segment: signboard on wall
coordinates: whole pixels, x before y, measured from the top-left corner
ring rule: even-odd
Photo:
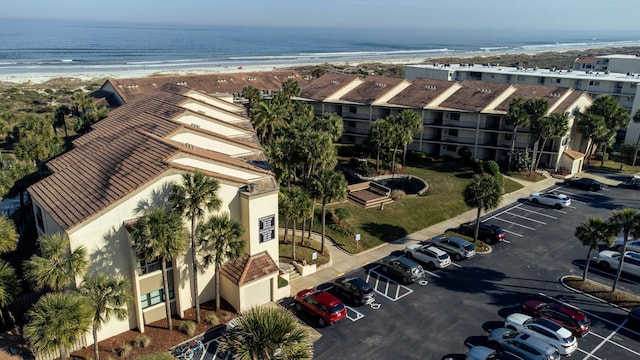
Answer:
[[[259,242],[262,243],[276,238],[275,231],[276,231],[275,222],[275,215],[273,214],[263,217],[259,218]]]

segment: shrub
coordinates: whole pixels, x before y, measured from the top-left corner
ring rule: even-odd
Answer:
[[[126,357],[132,352],[133,348],[133,347],[130,343],[124,342],[122,344],[115,349],[115,351],[118,357]]]
[[[288,281],[282,277],[280,275],[278,278],[278,288],[280,288],[284,287],[288,285]]]
[[[602,160],[603,158],[603,152],[596,152],[595,155],[595,159],[598,160]],[[607,161],[609,157],[609,154],[607,153],[605,154],[604,155],[604,160]]]
[[[354,235],[354,231],[353,230],[334,223],[335,224],[329,224],[328,227],[329,228],[334,231],[340,234],[350,236]]]
[[[195,335],[196,329],[196,323],[190,320],[186,320],[181,323],[179,327],[179,331],[189,336],[191,336]]]
[[[134,346],[142,348],[149,346],[151,343],[151,339],[148,335],[142,334],[136,337],[133,343],[135,345]]]
[[[399,200],[405,197],[406,195],[405,191],[404,191],[400,189],[395,189],[391,191],[390,197],[394,200]]]
[[[233,316],[230,312],[226,311],[222,311],[219,318],[224,322],[226,323],[227,322],[233,318]]]
[[[349,217],[350,215],[349,211],[345,208],[336,208],[335,211],[335,216],[341,221],[343,221]]]
[[[204,317],[204,321],[208,324],[214,326],[215,326],[221,323],[216,313],[212,312],[210,312]]]
[[[468,161],[472,156],[472,152],[470,148],[466,146],[463,146],[459,148],[457,153],[463,160]]]
[[[138,360],[174,360],[175,358],[168,352],[157,352],[159,353],[155,353],[141,356],[136,359]]]

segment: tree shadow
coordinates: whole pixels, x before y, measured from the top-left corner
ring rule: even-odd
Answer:
[[[380,238],[384,242],[395,242],[395,240],[401,239],[407,236],[408,232],[402,227],[397,226],[389,224],[383,224],[377,223],[369,222],[362,225],[362,230],[368,234],[374,237]]]
[[[134,209],[135,213],[143,213],[147,210],[164,207],[168,207],[168,195],[171,187],[171,183],[165,183],[158,188],[153,190],[150,196],[139,201]]]

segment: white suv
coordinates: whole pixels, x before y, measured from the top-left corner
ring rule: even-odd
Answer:
[[[508,316],[505,321],[505,327],[513,329],[517,331],[531,335],[555,347],[561,355],[571,356],[577,349],[577,341],[570,331],[550,320],[543,318],[533,318],[527,315],[519,313],[515,313]]]
[[[620,259],[621,253],[616,251],[604,250],[599,253],[594,259],[600,267],[606,270],[618,268]],[[640,253],[630,251],[626,251],[624,258],[624,262],[622,267],[622,271],[635,276],[640,277]]]
[[[627,241],[627,245],[626,250],[629,251],[640,252],[640,238],[634,238],[630,235]],[[620,236],[615,239],[614,246],[614,248],[619,252],[621,252],[623,248],[623,240],[624,236]]]
[[[407,245],[404,251],[407,257],[412,258],[421,262],[431,269],[438,268],[447,268],[451,263],[450,256],[442,250],[434,246],[417,244]]]
[[[460,238],[456,237],[448,237],[444,235],[440,235],[432,238],[432,242],[438,247],[453,256],[456,261],[460,261],[464,258],[470,258],[476,255],[474,244],[470,242]]]

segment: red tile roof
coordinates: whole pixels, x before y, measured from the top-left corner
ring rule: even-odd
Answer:
[[[54,173],[27,189],[31,196],[63,229],[67,230],[79,224],[170,170],[187,171],[195,170],[183,165],[171,164],[170,159],[179,154],[184,154],[255,173],[257,178],[271,178],[271,172],[258,165],[266,162],[248,118],[237,124],[228,126],[251,129],[251,137],[230,138],[172,121],[174,117],[188,111],[178,106],[186,101],[198,101],[183,95],[193,90],[173,85],[165,85],[161,89],[112,111],[107,117],[93,126],[93,130],[74,141],[75,148],[49,161],[46,166]],[[219,141],[232,142],[247,148],[247,155],[237,158],[218,152],[214,149],[206,149],[189,146],[167,139],[171,134],[186,128],[194,132],[200,132],[202,136],[217,137]],[[246,180],[227,175],[208,172],[209,176],[246,185]],[[260,182],[265,191],[271,182]]]
[[[250,256],[246,256],[242,259],[236,262],[227,262],[220,270],[222,275],[233,281],[233,283],[240,286],[262,278],[279,272],[278,266],[266,251]]]
[[[101,90],[107,89],[110,84],[125,104],[158,89],[163,85],[168,83],[183,86],[194,89],[209,95],[223,94],[240,94],[245,86],[251,86],[263,91],[279,91],[282,87],[282,83],[289,79],[295,79],[303,88],[309,82],[295,70],[275,70],[271,71],[230,73],[224,73],[197,75],[185,75],[155,76],[139,78],[108,79]]]

